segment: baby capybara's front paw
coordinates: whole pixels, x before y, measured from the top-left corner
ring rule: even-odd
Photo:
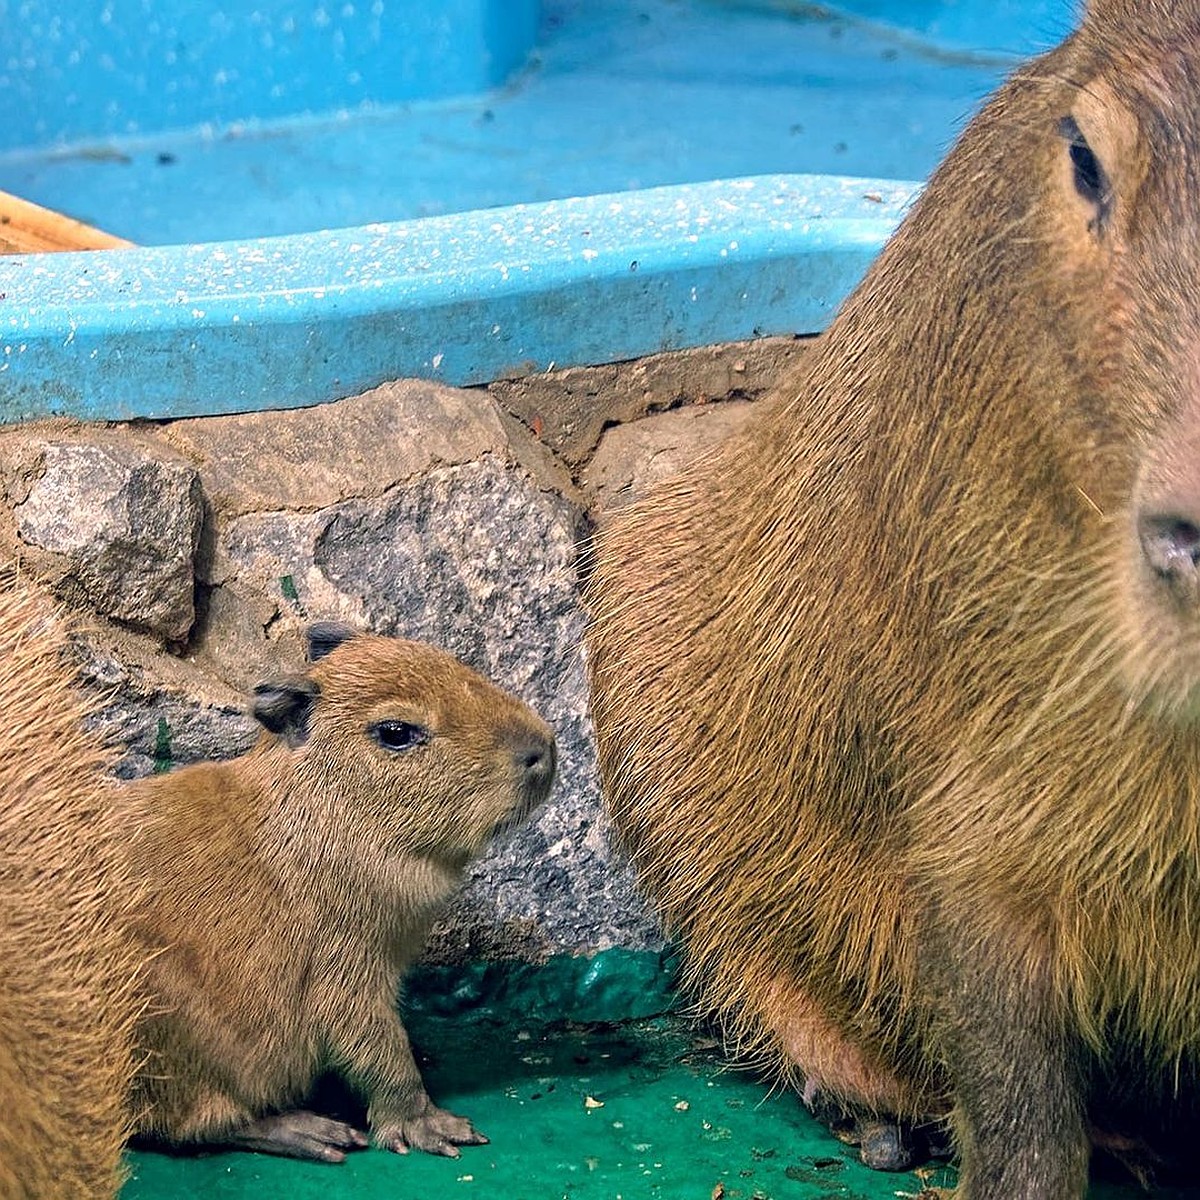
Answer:
[[[459,1146],[487,1144],[489,1139],[474,1129],[470,1121],[435,1106],[427,1095],[422,1095],[411,1113],[372,1121],[373,1139],[378,1146],[400,1153],[406,1153],[412,1148],[449,1157],[459,1157]]]

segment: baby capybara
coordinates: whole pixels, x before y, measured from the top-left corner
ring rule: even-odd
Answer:
[[[1187,1086],[1200,1039],[1200,3],[1092,0],[1077,34],[1012,76],[969,127],[832,327],[735,441],[618,517],[597,544],[589,641],[597,729],[608,801],[644,882],[684,947],[690,981],[740,1049],[788,1071],[805,1093],[868,1111],[913,1117],[951,1111],[968,1200],[1064,1200],[1084,1194],[1092,1124],[1105,1088],[1171,1098]]]
[[[425,645],[318,624],[309,631],[311,666],[305,673],[258,686],[252,712],[267,729],[250,753],[228,762],[199,764],[131,784],[121,802],[130,827],[129,862],[146,889],[134,929],[151,958],[145,977],[149,1006],[138,1030],[141,1063],[132,1107],[141,1135],[176,1145],[216,1143],[333,1162],[367,1141],[350,1125],[299,1109],[320,1074],[335,1071],[367,1102],[371,1136],[377,1145],[404,1153],[411,1147],[457,1157],[459,1145],[484,1142],[468,1120],[435,1107],[425,1090],[396,1007],[401,977],[467,864],[497,833],[526,818],[548,793],[556,766],[552,732],[530,709],[448,655]]]

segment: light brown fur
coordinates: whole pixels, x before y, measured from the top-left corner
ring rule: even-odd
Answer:
[[[5,1200],[89,1200],[114,1196],[124,1176],[121,1154],[129,1129],[124,1100],[134,1072],[132,1030],[137,1011],[133,984],[142,955],[121,933],[121,913],[132,892],[115,848],[121,832],[111,816],[106,754],[82,726],[86,710],[65,657],[66,627],[44,595],[7,575],[0,584],[0,826],[0,1196]]]
[[[1200,5],[1096,1],[1077,36],[1014,76],[973,122],[830,330],[740,437],[615,520],[596,547],[589,649],[605,793],[644,882],[686,950],[689,982],[744,1054],[857,1105],[917,1115],[955,1105],[967,1197],[1081,1196],[1087,1155],[1084,1112],[1101,1079],[1132,1059],[1147,1091],[1189,1069],[1200,1041],[1200,598],[1149,567],[1141,523],[1162,514],[1200,523]],[[1073,118],[1112,184],[1104,207],[1080,191],[1062,118]]]
[[[301,678],[259,688],[255,705],[281,735],[265,734],[251,753],[230,762],[201,764],[130,785],[123,800],[131,828],[130,862],[148,888],[136,932],[153,957],[147,980],[153,1009],[139,1029],[140,1046],[149,1054],[134,1094],[138,1128],[173,1143],[225,1142],[334,1161],[364,1141],[302,1113],[281,1142],[277,1116],[301,1103],[321,1072],[335,1070],[365,1099],[375,1142],[401,1152],[411,1146],[456,1156],[458,1144],[482,1141],[467,1121],[436,1108],[425,1092],[396,1009],[399,981],[441,905],[461,880],[464,868],[498,830],[528,815],[548,791],[554,768],[553,736],[526,706],[445,654],[417,643],[359,635],[337,645]],[[404,722],[430,732],[429,743],[399,752],[378,745],[370,730],[380,721]],[[280,725],[279,711],[308,690],[315,689],[311,709]]]

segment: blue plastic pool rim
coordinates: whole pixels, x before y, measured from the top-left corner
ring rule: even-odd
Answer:
[[[624,360],[660,351],[769,335],[819,332],[890,235],[920,186],[914,183],[825,176],[775,175],[663,187],[266,239],[81,253],[0,257],[0,421],[68,415],[88,420],[157,419],[309,405],[359,393],[390,379],[419,377],[461,386],[561,367]]]

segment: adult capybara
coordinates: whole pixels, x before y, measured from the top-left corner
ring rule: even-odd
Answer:
[[[1063,1200],[1084,1194],[1089,1121],[1102,1080],[1136,1091],[1186,1084],[1200,1039],[1200,3],[1092,0],[1076,35],[1014,75],[968,127],[872,270],[792,377],[718,456],[659,488],[613,523],[597,544],[589,641],[597,729],[608,801],[645,882],[686,951],[689,979],[741,1049],[788,1069],[805,1091],[878,1112],[915,1115],[952,1109],[966,1198]]]
[[[312,665],[306,673],[258,685],[252,710],[267,731],[248,755],[223,763],[204,763],[130,784],[121,803],[130,825],[129,861],[146,894],[134,928],[151,958],[146,974],[149,1008],[138,1030],[139,1049],[145,1054],[133,1097],[139,1133],[172,1144],[218,1143],[335,1163],[367,1139],[342,1122],[297,1109],[321,1073],[335,1071],[366,1101],[374,1142],[401,1153],[412,1147],[457,1157],[457,1145],[486,1142],[466,1120],[435,1107],[424,1088],[396,1007],[400,979],[441,905],[461,880],[465,866],[495,835],[525,818],[547,796],[555,771],[555,744],[551,731],[530,709],[448,655],[423,644],[354,633],[341,625],[317,624],[308,633]]]
[[[130,1129],[124,1104],[134,1071],[132,1031],[138,1011],[134,982],[143,956],[124,935],[122,917],[132,896],[116,845],[121,832],[109,806],[108,758],[83,726],[86,709],[65,656],[66,629],[51,603],[6,568],[0,581],[0,704],[6,717],[0,727],[0,1196],[5,1200],[93,1200],[114,1195],[124,1176],[120,1155]]]

